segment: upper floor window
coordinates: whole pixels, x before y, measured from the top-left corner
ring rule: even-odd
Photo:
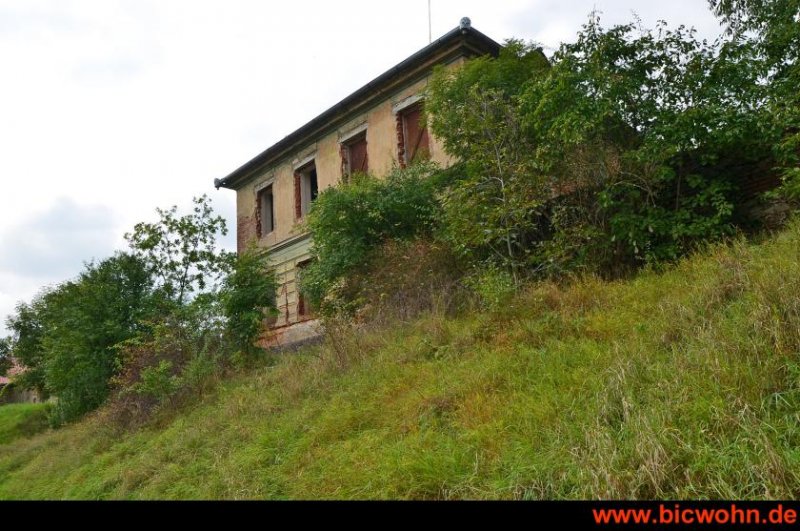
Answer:
[[[427,160],[430,156],[430,142],[427,128],[424,123],[423,106],[420,102],[398,112],[397,116],[398,126],[398,134],[400,137],[398,157],[402,167],[408,165],[420,160]]]
[[[368,173],[368,160],[366,131],[364,131],[342,143],[342,156],[343,176],[347,177],[356,173]]]
[[[309,211],[313,202],[317,197],[318,193],[318,180],[315,162],[313,160],[295,171],[295,217],[299,219],[305,216]]]
[[[275,227],[273,185],[271,184],[257,191],[256,204],[256,214],[257,236],[261,238],[274,231]]]

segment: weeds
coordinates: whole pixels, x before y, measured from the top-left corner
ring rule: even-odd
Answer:
[[[422,312],[417,318],[393,325],[330,323],[327,342],[269,364],[257,364],[220,382],[190,407],[180,406],[162,421],[125,432],[111,430],[101,414],[64,429],[0,444],[0,498],[448,498],[795,498],[800,496],[800,357],[800,221],[758,245],[739,241],[710,248],[660,272],[652,271],[625,281],[608,282],[590,276],[533,285],[496,310],[451,315],[442,310]]]

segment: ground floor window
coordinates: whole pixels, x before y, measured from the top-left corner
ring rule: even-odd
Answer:
[[[307,296],[304,295],[302,288],[302,278],[304,270],[312,263],[312,260],[305,260],[297,264],[296,281],[297,303],[297,314],[300,319],[307,318],[313,315],[313,312],[308,300]]]

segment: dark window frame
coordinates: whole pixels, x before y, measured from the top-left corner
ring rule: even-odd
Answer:
[[[319,192],[319,178],[316,166],[316,160],[313,159],[297,168],[294,173],[295,201],[295,218],[298,220],[304,218],[310,210],[311,206],[318,196]]]
[[[271,183],[259,189],[256,193],[256,218],[257,236],[261,238],[265,237],[274,232],[276,227],[274,188],[274,183]],[[266,215],[265,210],[269,210],[268,215]],[[267,206],[270,208],[265,208]]]

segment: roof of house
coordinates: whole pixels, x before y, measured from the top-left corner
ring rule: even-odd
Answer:
[[[3,386],[12,383],[12,378],[18,376],[22,374],[26,371],[26,368],[20,364],[18,360],[12,357],[12,365],[7,372],[7,376],[0,376],[0,386]]]
[[[408,81],[416,76],[424,75],[432,65],[430,60],[437,59],[434,64],[466,54],[473,55],[498,55],[501,45],[472,27],[469,18],[464,18],[459,26],[382,74],[312,120],[258,155],[222,179],[214,179],[215,188],[236,189],[255,173],[281,160],[316,137],[335,127],[355,113],[363,110],[378,98],[385,98],[388,90]]]

